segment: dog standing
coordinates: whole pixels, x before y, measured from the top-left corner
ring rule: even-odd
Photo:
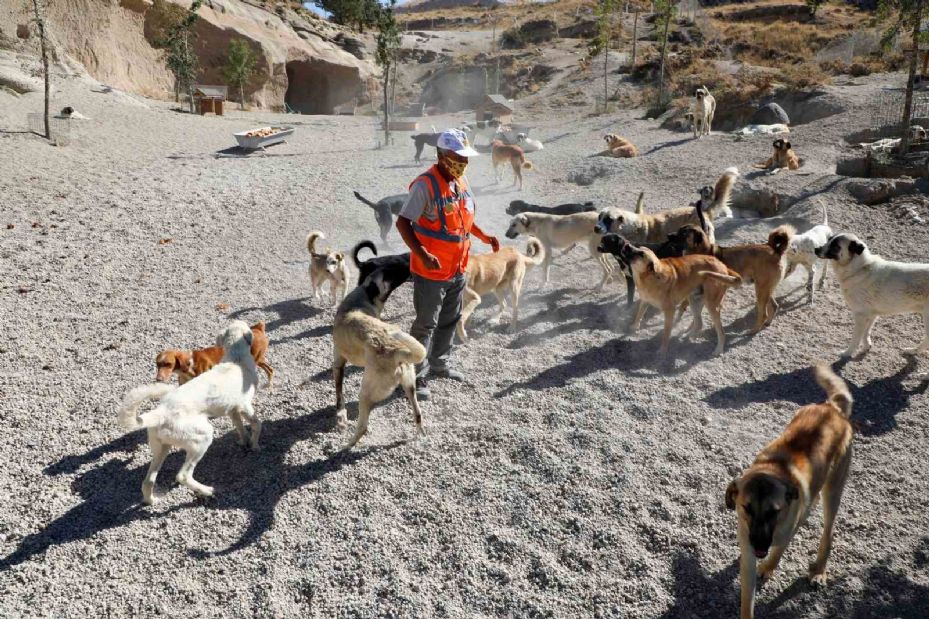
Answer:
[[[320,300],[322,286],[325,282],[329,281],[330,305],[344,298],[347,292],[347,287],[350,277],[349,267],[342,252],[337,252],[329,248],[323,253],[317,253],[315,249],[316,240],[325,240],[324,234],[317,229],[309,233],[306,240],[308,251],[310,255],[309,272],[313,295],[315,300]]]
[[[398,280],[400,285],[408,280],[410,276],[410,252],[394,255],[378,256],[377,250],[373,242],[364,240],[355,245],[351,252],[354,263],[359,272],[358,285],[362,284],[367,277],[377,270],[388,270],[393,273],[388,277],[392,280]],[[358,256],[361,250],[368,248],[375,256],[364,261],[360,260]]]
[[[255,414],[252,402],[258,383],[257,369],[250,350],[254,335],[247,324],[241,321],[234,321],[219,337],[224,353],[222,361],[210,370],[179,387],[162,383],[156,383],[135,388],[126,395],[119,413],[119,424],[129,430],[147,428],[152,460],[142,485],[143,503],[152,504],[156,475],[173,446],[186,451],[186,458],[176,477],[178,483],[186,486],[201,496],[212,496],[215,490],[198,482],[193,477],[194,469],[212,443],[214,432],[210,417],[230,416],[236,428],[240,445],[246,441],[242,417],[251,424],[251,449],[257,449],[262,424]],[[160,400],[158,406],[147,413],[139,414],[140,406],[149,400]]]
[[[712,124],[716,109],[716,103],[715,99],[706,87],[702,86],[701,88],[696,89],[694,99],[692,103],[693,119],[693,137],[697,138],[703,135],[710,135]]]
[[[917,313],[922,315],[925,335],[918,347],[902,349],[905,354],[918,354],[929,350],[929,264],[907,263],[886,260],[871,253],[865,244],[854,235],[844,233],[833,236],[826,245],[816,250],[816,255],[821,258],[834,261],[833,268],[845,299],[854,317],[854,331],[849,347],[843,352],[843,356],[853,356],[856,352],[867,353],[871,346],[870,332],[878,316]]]
[[[612,266],[605,256],[597,251],[602,235],[593,231],[598,217],[597,212],[585,212],[572,215],[559,216],[542,213],[521,213],[513,218],[505,234],[507,238],[514,239],[523,234],[534,236],[541,242],[544,248],[543,273],[543,286],[548,283],[554,249],[572,247],[577,243],[586,239],[590,256],[598,261],[603,271],[603,277],[597,289],[602,289],[611,276],[613,270]]]
[[[786,548],[818,499],[822,499],[824,525],[816,559],[809,567],[809,580],[816,585],[826,585],[826,564],[831,553],[834,523],[851,464],[853,431],[849,421],[853,400],[846,384],[827,365],[815,367],[816,380],[826,393],[826,402],[801,407],[783,433],[760,452],[749,469],[729,484],[725,496],[726,508],[737,511],[740,558],[741,619],[753,619],[756,578],[768,579],[777,567]],[[759,566],[757,559],[765,559]]]
[[[177,375],[179,385],[183,385],[187,382],[211,369],[221,361],[224,353],[222,346],[213,346],[205,348],[187,351],[176,349],[167,349],[159,353],[156,357],[156,374],[155,381],[164,383],[168,382],[173,374]],[[264,320],[250,327],[253,335],[250,351],[258,367],[264,371],[268,380],[268,388],[272,389],[274,369],[267,363],[265,358],[269,347],[269,340],[267,335]]]
[[[774,293],[776,288],[783,278],[785,269],[784,255],[794,233],[793,227],[786,225],[781,226],[772,231],[769,235],[767,244],[747,244],[729,247],[722,247],[710,242],[705,232],[696,226],[688,225],[681,229],[686,246],[685,255],[698,254],[713,255],[728,267],[740,274],[744,282],[754,282],[756,295],[756,322],[752,333],[756,333],[773,320],[778,308]]]
[[[612,133],[606,134],[603,138],[607,145],[607,150],[604,154],[617,158],[630,158],[637,157],[639,153],[635,145],[627,139]]]
[[[791,170],[797,170],[800,166],[800,159],[792,149],[791,142],[780,138],[773,142],[774,151],[771,157],[763,163],[755,164],[753,167],[757,169],[768,170],[774,175],[784,169]]]
[[[469,260],[466,275],[466,287],[463,294],[463,307],[457,327],[458,338],[463,342],[467,340],[466,323],[481,301],[481,297],[492,292],[497,298],[499,309],[496,319],[500,321],[506,308],[506,293],[510,292],[510,298],[512,317],[510,327],[511,332],[518,328],[518,314],[520,295],[525,275],[529,268],[541,265],[545,258],[545,248],[537,238],[529,237],[525,255],[512,247],[504,247],[496,252],[472,255]]]
[[[418,163],[421,161],[422,152],[425,146],[428,145],[436,148],[438,139],[441,134],[436,132],[430,133],[423,133],[411,135],[410,138],[414,140],[416,151],[413,159]]]
[[[385,302],[394,289],[406,280],[388,279],[389,273],[379,269],[346,296],[338,308],[333,326],[333,372],[336,395],[336,412],[339,428],[347,425],[347,412],[344,405],[343,392],[344,371],[346,363],[365,368],[358,401],[358,418],[355,434],[344,449],[351,449],[367,431],[370,411],[380,402],[390,396],[399,383],[412,407],[417,428],[422,435],[422,417],[415,391],[415,364],[422,362],[426,355],[426,349],[414,338],[397,327],[384,322],[379,319]]]
[[[375,213],[375,217],[379,228],[382,241],[386,243],[388,235],[394,226],[394,218],[397,216],[408,199],[408,194],[399,194],[386,197],[375,203],[365,198],[358,192],[353,191],[354,196],[360,201],[373,209]]]
[[[700,215],[695,207],[689,206],[651,214],[640,212],[632,212],[612,207],[608,207],[600,212],[596,222],[596,233],[603,234],[611,232],[619,234],[633,243],[661,243],[671,234],[687,224],[701,225]],[[711,222],[719,212],[724,212],[728,207],[731,196],[731,192],[739,173],[736,167],[726,169],[712,190],[712,199],[701,200],[701,209],[705,216],[711,240],[715,238]]]
[[[520,146],[512,145],[507,145],[499,140],[492,141],[492,163],[494,170],[495,179],[499,182],[501,178],[498,168],[501,165],[509,163],[513,172],[514,178],[513,185],[519,184],[519,189],[522,190],[523,184],[522,170],[524,169],[528,171],[533,169],[533,164],[525,158],[525,154]]]
[[[828,223],[828,213],[824,204],[820,201],[823,212],[823,223],[812,228],[802,234],[794,235],[785,254],[787,261],[788,267],[785,279],[791,275],[798,265],[803,265],[807,272],[807,289],[809,293],[809,304],[813,304],[814,297],[813,286],[818,262],[823,270],[818,285],[819,290],[823,289],[827,271],[828,261],[817,258],[816,249],[825,245],[833,234],[832,230]]]

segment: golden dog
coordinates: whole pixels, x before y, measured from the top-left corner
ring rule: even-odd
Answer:
[[[606,154],[616,158],[628,158],[637,157],[639,153],[635,145],[627,139],[615,134],[607,134],[603,138],[607,144],[607,149]]]
[[[800,159],[792,149],[790,142],[779,138],[773,142],[774,151],[771,157],[763,163],[753,165],[757,169],[771,170],[774,174],[782,169],[797,170],[800,166]]]
[[[500,181],[500,175],[498,171],[498,166],[509,163],[512,169],[514,176],[514,186],[518,180],[520,191],[523,185],[522,170],[533,170],[533,165],[530,161],[526,159],[524,151],[521,147],[514,145],[508,145],[499,140],[492,141],[492,162],[496,181]]]

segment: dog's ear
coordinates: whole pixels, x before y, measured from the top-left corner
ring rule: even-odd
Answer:
[[[737,480],[734,480],[729,483],[725,493],[725,504],[727,509],[732,510],[736,510],[736,500],[738,493],[738,485]]]
[[[345,257],[344,253],[342,252],[336,252],[335,255],[336,259],[340,261],[344,261]]]
[[[849,241],[848,249],[850,253],[858,255],[862,254],[865,248],[864,244],[856,240]]]
[[[785,490],[785,500],[789,503],[798,499],[799,497],[799,491],[797,487],[791,484],[787,484]]]
[[[789,141],[785,141],[784,143],[784,147],[786,150],[790,150],[792,147],[790,142]]]
[[[780,139],[778,139],[773,142],[773,148],[776,149],[780,149],[780,144],[781,146],[782,140]]]
[[[254,336],[251,330],[249,330],[243,336],[246,342],[249,346],[251,346],[253,342]]]

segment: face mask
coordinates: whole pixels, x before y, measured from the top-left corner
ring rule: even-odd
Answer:
[[[440,161],[443,166],[453,178],[459,179],[463,176],[468,165],[468,162],[461,162],[453,160],[443,154],[440,159]]]

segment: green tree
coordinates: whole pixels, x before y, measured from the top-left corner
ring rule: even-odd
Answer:
[[[825,4],[826,0],[804,0],[808,8],[809,8],[811,17],[815,18],[818,10],[823,4]]]
[[[195,35],[192,31],[194,25],[199,17],[197,13],[204,0],[194,0],[189,9],[178,19],[176,17],[165,24],[163,37],[156,39],[155,46],[166,50],[165,63],[175,78],[175,95],[177,100],[182,89],[188,93],[189,98],[190,112],[194,114],[193,86],[197,71],[197,58],[192,45],[192,40]]]
[[[385,146],[389,141],[390,136],[389,125],[389,117],[390,107],[389,102],[390,82],[392,74],[391,68],[397,61],[397,54],[400,47],[400,33],[392,11],[397,0],[389,0],[389,4],[380,11],[380,17],[377,24],[378,30],[376,41],[375,61],[382,70]]]
[[[336,23],[352,27],[363,33],[365,28],[377,26],[381,11],[381,6],[378,0],[315,0],[315,4],[330,14],[330,19]]]
[[[599,53],[603,52],[603,77],[604,85],[603,112],[606,113],[608,101],[608,60],[612,37],[612,23],[617,0],[599,0],[597,5],[596,12],[598,18],[597,25],[597,35],[594,40],[593,48]]]
[[[881,41],[883,48],[888,49],[892,46],[898,35],[906,34],[911,37],[912,54],[910,60],[901,130],[902,134],[900,150],[901,154],[907,154],[910,146],[910,135],[907,129],[911,124],[913,96],[919,45],[928,41],[927,32],[922,31],[922,25],[929,15],[929,0],[881,0],[878,9],[878,17],[883,20],[893,19],[890,25],[884,32]]]
[[[228,84],[238,90],[240,109],[244,109],[244,87],[254,72],[256,61],[256,57],[248,43],[243,39],[235,39],[230,42],[227,59],[227,64],[222,72]]]
[[[659,76],[658,105],[664,105],[666,95],[665,90],[665,70],[667,54],[667,49],[670,25],[674,19],[677,7],[674,0],[655,0],[654,4],[656,14],[655,27],[663,30]]]

